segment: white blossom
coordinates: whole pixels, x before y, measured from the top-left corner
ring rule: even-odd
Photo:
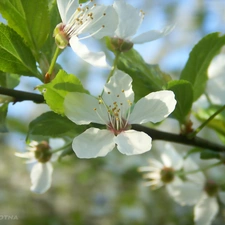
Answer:
[[[20,152],[15,153],[16,156],[27,159],[27,163],[31,163],[32,165],[30,176],[32,185],[31,186],[30,190],[35,193],[42,194],[47,191],[50,187],[52,182],[52,178],[53,168],[51,161],[55,161],[57,157],[57,154],[52,155],[49,151],[51,146],[54,149],[62,147],[64,144],[64,140],[60,138],[58,139],[51,139],[49,140],[49,144],[45,141],[39,143],[35,141],[32,141],[27,149],[29,151],[22,153],[18,153]]]
[[[106,61],[106,57],[104,52],[92,52],[80,41],[93,36],[95,38],[100,39],[105,36],[113,34],[117,26],[118,20],[117,15],[115,11],[112,6],[98,5],[94,4],[92,0],[84,4],[79,4],[79,0],[57,0],[57,4],[62,21],[63,22],[56,27],[54,34],[59,47],[64,48],[68,43],[76,54],[84,60],[89,63],[95,66],[102,67],[109,67]]]
[[[133,79],[128,75],[121,71],[117,70],[106,85],[105,85],[103,93],[98,99],[88,94],[72,92],[68,93],[64,100],[65,115],[76,124],[88,124],[92,122],[105,125],[107,129],[91,128],[88,129],[83,133],[74,138],[72,147],[77,156],[81,158],[90,158],[104,156],[116,146],[121,153],[128,155],[141,154],[151,149],[151,138],[143,132],[136,131],[131,128],[131,124],[142,124],[150,121],[155,123],[161,121],[169,115],[174,110],[176,103],[173,91],[163,91],[153,92],[142,98],[134,105],[134,95],[131,84]]]
[[[198,200],[201,193],[204,182],[200,181],[204,178],[203,173],[199,172],[192,174],[182,175],[179,173],[186,173],[190,171],[195,170],[198,168],[191,158],[183,159],[182,155],[177,153],[177,152],[171,145],[167,143],[162,148],[160,152],[160,160],[157,160],[151,157],[148,161],[150,166],[140,167],[139,171],[143,172],[147,172],[143,177],[148,180],[145,183],[146,186],[150,186],[154,189],[159,188],[165,186],[170,196],[177,202],[182,205],[194,205]]]
[[[222,203],[225,204],[225,192],[219,189],[219,188],[216,183],[210,180],[209,180],[205,182],[205,186],[203,187],[202,192],[194,208],[194,220],[196,225],[210,225],[213,220],[219,211],[218,197]]]
[[[209,79],[206,87],[207,93],[209,97],[213,104],[219,104],[224,105],[225,103],[225,99],[224,97],[225,91],[224,87],[225,83],[225,55],[224,53],[215,57],[215,58],[210,65],[208,69],[208,73]]]
[[[151,30],[136,36],[134,36],[142,23],[144,18],[144,12],[137,9],[132,6],[124,1],[125,0],[115,0],[113,6],[115,9],[118,15],[119,19],[119,23],[117,28],[115,32],[115,37],[131,42],[134,44],[139,44],[152,41],[160,38],[166,35],[172,30],[174,26],[168,26],[164,28],[161,30]]]

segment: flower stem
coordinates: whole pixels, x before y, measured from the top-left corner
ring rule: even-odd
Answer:
[[[58,47],[57,46],[55,52],[51,61],[50,67],[49,67],[48,71],[45,76],[45,80],[46,82],[44,83],[48,83],[51,79],[51,76],[53,72],[55,64],[56,64],[56,61],[60,53],[61,49]]]
[[[115,54],[115,57],[113,65],[112,70],[111,70],[107,80],[107,83],[111,77],[114,73],[117,68],[117,65],[119,57],[121,52],[117,51]]]
[[[205,168],[200,168],[198,169],[185,172],[181,171],[183,172],[178,171],[177,174],[177,175],[181,176],[195,173],[204,171],[217,166],[222,164],[222,162],[220,161],[218,162],[217,162],[208,166],[204,167]]]
[[[64,149],[72,146],[72,142],[68,142],[68,143],[60,148],[48,151],[52,154],[53,154],[59,151],[65,150]]]
[[[198,132],[199,133],[212,119],[214,119],[216,115],[217,115],[225,109],[225,105],[224,104],[221,108],[212,115],[198,127],[195,131],[188,135],[188,138],[192,139],[192,138],[196,136]]]

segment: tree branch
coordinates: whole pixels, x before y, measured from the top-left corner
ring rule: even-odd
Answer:
[[[138,131],[142,131],[149,135],[154,140],[160,140],[178,143],[186,145],[189,145],[207,149],[210,149],[217,152],[225,152],[225,146],[214,143],[204,139],[203,138],[195,137],[191,139],[183,135],[170,133],[156,130],[140,125],[135,125],[132,125],[132,128]],[[32,101],[36,103],[45,103],[44,98],[42,95],[21,91],[0,87],[0,94],[7,95],[15,98],[15,102],[28,100]]]
[[[138,131],[142,131],[149,135],[153,140],[160,140],[178,143],[188,145],[209,149],[218,152],[225,152],[225,146],[220,145],[209,141],[199,137],[195,137],[191,139],[190,139],[183,135],[170,133],[166,132],[160,131],[146,127],[141,125],[135,125],[137,124],[133,125],[132,126],[133,129]]]
[[[45,101],[44,102],[44,97],[42,95],[28,92],[20,91],[12,89],[4,88],[5,87],[0,87],[0,94],[10,96],[14,98],[14,103],[28,100],[31,101],[35,102],[36,103],[44,103]]]

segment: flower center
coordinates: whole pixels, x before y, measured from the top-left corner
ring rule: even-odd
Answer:
[[[206,192],[209,196],[213,196],[217,194],[218,190],[218,186],[214,181],[208,180],[206,183],[204,188]]]
[[[160,174],[161,176],[161,180],[165,183],[169,183],[173,181],[174,177],[174,172],[173,168],[165,167],[161,170]]]
[[[94,1],[91,1],[87,4],[90,4],[91,3],[93,4],[90,6],[86,5],[85,7],[82,7],[82,4],[78,7],[73,15],[65,26],[64,31],[67,35],[69,39],[74,35],[78,35],[82,33],[87,27],[90,27],[97,23],[98,21],[106,15],[106,13],[103,13],[103,14],[99,16],[95,16],[95,10],[96,4],[94,4],[92,2]],[[90,35],[85,37],[86,38],[92,36],[97,33],[106,26],[102,25],[104,24],[100,25],[99,24],[99,28],[97,28],[95,32]]]
[[[35,157],[37,160],[38,161],[42,163],[48,162],[50,159],[52,155],[49,151],[50,149],[50,147],[48,143],[49,142],[43,141],[39,143],[36,147],[35,153]]]
[[[131,126],[128,122],[130,114],[132,103],[130,100],[125,97],[124,90],[121,90],[121,93],[111,96],[113,97],[117,96],[115,97],[119,100],[112,103],[113,104],[107,105],[106,102],[100,95],[98,99],[100,107],[96,108],[94,108],[95,111],[102,120],[103,120],[107,127],[107,129],[114,133],[116,135],[126,130],[130,129]],[[101,117],[100,112],[101,106],[103,106],[104,112],[107,112],[107,121],[104,121],[103,117]],[[107,92],[107,95],[111,95],[111,92]]]

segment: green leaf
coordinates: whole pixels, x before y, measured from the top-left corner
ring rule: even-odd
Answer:
[[[84,92],[88,93],[83,87],[79,79],[74,75],[70,74],[68,75],[65,71],[61,70],[60,70],[53,81],[50,83],[39,86],[36,88],[41,92],[42,92],[47,103],[53,111],[59,114],[64,115],[64,109],[63,105],[64,99],[65,97],[68,92]]]
[[[132,77],[133,81],[133,89],[135,93],[135,98],[136,101],[142,97],[150,93],[150,92],[162,90],[166,86],[167,82],[171,79],[169,75],[161,71],[158,65],[153,65],[147,64],[136,50],[132,49],[127,52],[123,53],[120,55],[117,67],[121,70],[128,74]]]
[[[194,101],[195,101],[204,93],[206,84],[208,78],[207,73],[208,68],[213,57],[218,54],[223,45],[225,45],[225,35],[220,37],[220,33],[213,33],[208,35],[201,40],[199,42],[192,50],[190,54],[189,58],[181,74],[180,79],[189,81],[193,86],[194,94]]]
[[[213,159],[220,159],[221,157],[220,158],[220,153],[213,151],[207,149],[207,150],[202,151],[200,155],[200,158],[204,160]]]
[[[67,117],[63,117],[51,111],[49,112],[43,113],[42,115],[38,117],[29,124],[29,129],[27,137],[27,139],[32,135],[46,136],[51,137],[59,137],[66,134],[71,131],[79,133],[83,132],[84,130],[83,126],[79,126],[70,121]]]
[[[55,39],[53,36],[53,32],[55,28],[61,21],[61,20],[58,9],[56,1],[55,1],[51,4],[49,12],[50,20],[50,34],[44,44],[42,48],[42,51],[47,58],[48,62],[50,63],[56,48]]]
[[[8,108],[8,103],[6,103],[0,106],[0,132],[5,132],[9,131],[7,129],[6,123],[6,119]]]
[[[15,74],[11,74],[5,73],[0,71],[0,86],[13,89],[15,87],[19,84],[20,80],[19,77],[20,79],[19,75]]]
[[[187,116],[191,109],[193,101],[193,89],[191,83],[187,81],[183,80],[174,80],[168,82],[168,87],[166,88],[174,92],[175,96],[175,98],[177,101],[176,107],[172,114],[180,123],[184,123]]]
[[[13,30],[9,27],[3,24],[0,24],[0,70],[4,72],[14,73],[24,75],[29,75],[29,76],[38,74],[35,60],[31,52],[28,47],[24,44],[22,38]]]
[[[225,144],[225,111],[223,111],[219,114],[213,119],[208,123],[207,122],[207,127],[209,127],[216,131],[219,136],[222,142],[223,141]],[[195,115],[198,120],[202,121],[202,122],[206,120],[217,111],[221,108],[221,106],[213,105],[206,109],[202,109],[198,110],[198,111]]]
[[[0,12],[4,18],[8,21],[8,25],[18,33],[27,42],[30,47],[35,53],[36,57],[38,57],[38,52],[40,48],[46,40],[49,34],[50,28],[50,24],[48,8],[48,0],[37,0],[39,1],[33,0],[0,0]]]

